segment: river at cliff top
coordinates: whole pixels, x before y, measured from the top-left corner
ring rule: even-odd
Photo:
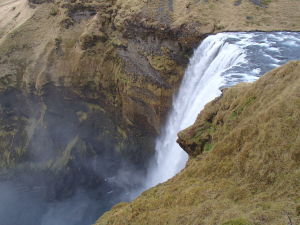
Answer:
[[[145,189],[167,180],[184,168],[187,160],[187,154],[176,144],[177,133],[192,124],[205,104],[221,94],[221,89],[242,82],[253,82],[266,72],[293,59],[300,59],[300,33],[290,32],[272,32],[268,33],[256,32],[250,33],[222,33],[207,37],[196,50],[187,69],[178,93],[174,96],[173,105],[165,125],[162,130],[161,135],[156,142],[156,154],[149,169],[146,182],[145,177],[132,169],[127,165],[123,168],[117,155],[102,156],[94,162],[85,162],[84,166],[90,171],[96,172],[90,169],[95,163],[102,180],[98,185],[83,189],[79,189],[67,197],[49,200],[43,196],[51,196],[51,193],[45,193],[47,189],[34,184],[35,180],[31,180],[30,189],[21,180],[15,181],[8,180],[0,183],[0,225],[87,225],[93,223],[104,211],[109,209],[114,204],[122,200],[132,199]],[[52,129],[66,129],[66,123],[69,119],[70,130],[73,126],[71,118],[65,117],[59,121],[54,121],[57,126]],[[142,182],[146,183],[140,187],[131,186],[132,182],[137,184]],[[32,174],[27,174],[23,180],[30,180]],[[107,122],[104,118],[99,124]],[[109,144],[104,146],[109,151]],[[52,146],[42,146],[50,148]],[[78,106],[77,102],[74,107]]]
[[[300,59],[300,32],[271,32],[267,33],[263,32],[233,33],[228,32],[212,35],[205,39],[197,49],[194,54],[186,71],[178,93],[174,96],[173,105],[165,125],[162,130],[161,135],[157,138],[156,145],[156,154],[152,164],[149,169],[146,188],[154,186],[171,178],[184,168],[188,158],[187,154],[182,150],[176,142],[178,132],[193,124],[198,114],[208,102],[212,100],[221,94],[221,89],[228,87],[241,82],[252,82],[256,80],[265,73],[291,60]]]

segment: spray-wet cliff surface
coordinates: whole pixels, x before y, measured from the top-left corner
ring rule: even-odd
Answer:
[[[182,1],[92,0],[14,0],[0,2],[0,157],[1,179],[5,181],[18,178],[17,183],[26,184],[25,189],[41,190],[43,197],[50,201],[71,197],[80,188],[93,189],[100,186],[102,191],[95,193],[98,199],[113,191],[116,196],[138,185],[142,179],[124,181],[125,174],[143,170],[154,150],[154,142],[171,102],[171,97],[180,81],[192,50],[208,33],[231,30],[299,30],[299,3],[295,1]],[[122,177],[123,181],[120,184],[114,180]],[[135,175],[141,177],[144,173]]]
[[[46,197],[50,199],[58,199],[73,195],[78,186],[90,188],[102,186],[103,193],[111,191],[111,185],[106,182],[108,178],[113,177],[125,168],[134,171],[143,169],[154,150],[154,138],[158,134],[161,121],[166,113],[173,93],[176,88],[183,73],[183,68],[187,61],[186,53],[181,50],[174,37],[163,38],[164,34],[160,34],[160,29],[140,27],[128,22],[134,13],[127,15],[133,8],[125,2],[119,1],[14,1],[3,4],[0,42],[1,90],[1,140],[0,165],[3,172],[14,170],[17,174],[29,172],[36,175],[40,183],[50,189]]]
[[[120,203],[102,216],[96,224],[213,224],[231,225],[278,224],[298,224],[300,220],[300,197],[299,192],[300,182],[300,151],[299,133],[300,129],[300,61],[293,61],[283,66],[269,72],[253,84],[243,83],[224,90],[222,96],[209,103],[199,115],[194,125],[179,133],[178,142],[191,158],[183,171],[170,180],[147,191],[131,203]]]

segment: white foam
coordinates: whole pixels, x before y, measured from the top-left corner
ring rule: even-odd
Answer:
[[[293,46],[294,51],[299,53],[298,59],[300,59],[300,43],[296,43],[300,37],[299,33],[280,32],[270,33],[252,32],[254,33],[221,33],[210,36],[204,40],[195,52],[186,71],[177,95],[174,96],[172,108],[165,125],[162,130],[161,135],[157,138],[156,145],[156,153],[154,162],[149,168],[147,180],[145,189],[151,187],[172,177],[184,167],[188,158],[187,154],[180,148],[176,142],[178,132],[183,129],[193,124],[198,114],[203,108],[205,104],[221,94],[220,87],[229,86],[241,82],[251,82],[256,80],[262,74],[271,68],[274,68],[284,63],[289,59],[294,59],[295,57],[286,52],[284,45]],[[267,52],[273,51],[275,57]],[[266,37],[261,39],[262,35]],[[247,59],[253,59],[251,62]]]

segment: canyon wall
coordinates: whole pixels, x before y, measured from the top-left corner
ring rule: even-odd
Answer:
[[[16,1],[4,1],[0,6],[1,13],[0,32],[0,111],[0,142],[0,164],[4,179],[8,179],[12,175],[5,173],[11,169],[18,174],[28,170],[42,180],[46,178],[41,174],[48,174],[46,184],[54,187],[49,198],[54,199],[72,195],[77,186],[93,187],[105,182],[106,177],[117,174],[122,165],[129,165],[133,171],[144,169],[154,150],[154,139],[159,133],[171,103],[172,97],[178,86],[193,49],[210,33],[233,30],[241,31],[260,30],[299,30],[299,4],[295,1],[200,1],[108,0],[18,0]]]

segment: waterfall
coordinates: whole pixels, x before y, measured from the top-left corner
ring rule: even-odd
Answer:
[[[292,59],[300,59],[300,33],[292,32],[274,32],[266,33],[260,32],[242,33],[221,33],[207,37],[196,50],[186,71],[180,87],[178,93],[174,96],[172,108],[165,125],[156,141],[156,152],[155,159],[149,169],[146,186],[148,188],[165,181],[172,177],[184,168],[188,158],[187,154],[182,150],[176,142],[178,132],[193,124],[199,112],[204,108],[205,104],[221,94],[220,88],[230,86],[240,82],[249,82],[254,81],[264,73]]]

